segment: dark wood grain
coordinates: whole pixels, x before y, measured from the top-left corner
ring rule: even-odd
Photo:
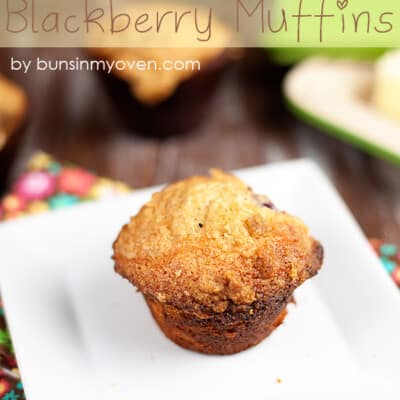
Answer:
[[[285,70],[270,64],[263,51],[249,50],[243,60],[227,74],[212,102],[208,116],[197,130],[180,136],[163,139],[147,138],[125,130],[113,109],[112,100],[108,97],[100,79],[95,73],[77,72],[39,72],[26,75],[9,73],[9,60],[11,52],[25,58],[37,56],[59,58],[82,56],[82,50],[34,50],[1,50],[0,70],[22,84],[29,94],[30,106],[30,116],[25,138],[14,171],[15,175],[35,149],[42,149],[61,159],[68,160],[107,176],[125,181],[137,188],[173,180],[195,173],[204,173],[212,166],[230,169],[238,168],[299,157],[308,157],[316,161],[330,177],[368,236],[381,237],[400,243],[400,189],[399,168],[369,156],[346,144],[296,120],[283,107],[280,92],[280,83]]]

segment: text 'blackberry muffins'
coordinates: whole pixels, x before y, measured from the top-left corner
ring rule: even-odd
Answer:
[[[183,347],[208,354],[229,354],[236,353],[258,343],[270,334],[283,320],[294,290],[305,281],[315,275],[321,267],[323,255],[322,246],[310,236],[307,227],[297,218],[275,209],[268,198],[256,195],[240,179],[217,170],[211,170],[211,176],[195,176],[171,185],[155,195],[121,231],[114,245],[115,270],[136,286],[143,294],[155,319],[166,336]]]

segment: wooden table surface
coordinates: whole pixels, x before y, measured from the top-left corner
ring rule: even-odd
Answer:
[[[14,171],[15,175],[35,149],[42,149],[63,160],[69,160],[105,176],[125,181],[135,187],[143,187],[178,179],[194,173],[204,173],[211,167],[232,169],[302,157],[311,158],[320,165],[332,180],[366,233],[370,237],[381,237],[400,244],[400,169],[368,155],[297,120],[286,111],[280,95],[280,83],[285,70],[270,64],[262,50],[248,50],[244,59],[227,74],[216,95],[211,101],[209,113],[203,124],[193,132],[165,139],[147,138],[126,130],[113,110],[112,101],[107,95],[97,73],[81,72],[37,72],[26,75],[9,72],[10,55],[26,58],[36,57],[59,58],[82,56],[82,50],[19,49],[0,51],[0,71],[21,83],[27,90],[30,102],[30,114],[28,127]]]

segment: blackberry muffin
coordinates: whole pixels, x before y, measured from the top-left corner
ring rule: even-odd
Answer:
[[[115,270],[142,292],[155,320],[167,337],[184,348],[208,354],[230,354],[239,352],[262,341],[282,322],[286,314],[286,307],[292,299],[293,291],[305,281],[315,275],[321,267],[323,256],[322,246],[310,236],[307,228],[299,219],[276,209],[267,197],[257,195],[240,180],[219,170],[212,170],[210,176],[195,176],[171,185],[154,196],[128,224],[123,227],[114,245]]]
[[[130,62],[143,61],[151,67],[147,69],[113,69],[111,73],[101,72],[102,79],[119,115],[129,128],[144,134],[161,137],[186,132],[196,127],[206,115],[208,105],[226,69],[238,55],[238,50],[225,49],[221,44],[228,44],[232,37],[232,32],[214,16],[211,41],[204,47],[183,46],[178,37],[166,32],[163,40],[168,40],[169,46],[165,48],[154,47],[151,43],[154,38],[150,36],[148,48],[142,41],[139,47],[116,47],[112,45],[113,38],[105,38],[103,48],[93,47],[88,50],[93,59],[113,62],[121,61]],[[143,10],[139,4],[131,14],[138,15],[143,11],[155,9],[161,12],[165,9],[186,10],[183,6],[160,4],[147,4]],[[184,19],[179,32],[188,32],[184,36],[193,36],[193,26]],[[120,43],[135,43],[132,33],[127,32],[120,35]],[[173,63],[179,63],[179,69],[172,69]],[[183,68],[183,63],[187,63],[187,68]],[[193,61],[201,64],[191,64]],[[215,42],[219,47],[213,46]],[[198,9],[199,14],[203,10]]]
[[[23,91],[16,85],[0,75],[0,193],[5,190],[7,179],[18,149],[22,134],[22,123],[25,117],[26,111],[26,97]]]

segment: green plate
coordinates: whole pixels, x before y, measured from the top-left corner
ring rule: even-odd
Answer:
[[[295,47],[277,48],[270,48],[266,49],[272,60],[276,63],[283,65],[291,65],[304,60],[310,57],[321,56],[333,58],[343,58],[350,57],[357,60],[372,61],[376,60],[388,50],[384,48],[370,48],[366,47],[362,48],[319,48]]]
[[[400,166],[400,122],[392,120],[382,115],[366,100],[358,97],[359,91],[370,91],[368,80],[372,77],[372,69],[367,63],[319,58],[314,58],[306,61],[293,68],[286,78],[283,89],[285,101],[290,111],[300,119],[318,128],[322,131],[338,138],[370,154]],[[355,81],[353,90],[349,89],[346,95],[340,89],[341,78],[344,86],[353,80],[353,76]],[[332,86],[333,79],[339,89],[339,94],[335,94],[336,88]],[[324,92],[323,85],[328,86]],[[342,106],[345,114],[340,111]],[[314,95],[315,99],[310,100]]]

